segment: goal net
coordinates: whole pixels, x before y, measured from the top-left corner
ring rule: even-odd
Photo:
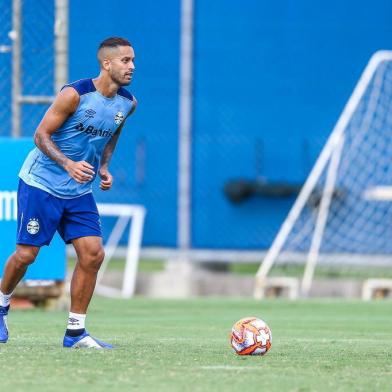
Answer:
[[[380,263],[392,265],[392,51],[379,51],[372,56],[327,142],[293,206],[258,271],[256,277],[255,297],[261,297],[271,268],[274,264],[300,262],[305,263],[304,273],[300,287],[302,294],[306,296],[310,290],[316,263],[340,265],[350,265],[355,264],[366,265]]]

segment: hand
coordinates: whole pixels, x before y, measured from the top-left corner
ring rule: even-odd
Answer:
[[[81,161],[75,162],[69,159],[64,166],[64,168],[73,179],[77,182],[82,184],[91,181],[94,177],[95,173],[93,169],[95,168],[92,165],[85,161]]]
[[[110,189],[112,185],[113,181],[113,177],[107,169],[102,169],[102,167],[99,171],[99,174],[101,178],[100,187],[101,189],[105,191]]]

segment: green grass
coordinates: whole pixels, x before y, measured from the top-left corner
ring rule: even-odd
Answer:
[[[359,279],[361,280],[369,278],[387,278],[392,279],[392,270],[390,267],[374,266],[346,266],[342,265],[332,266],[327,266],[319,265],[315,270],[315,278],[346,279]],[[224,271],[239,275],[255,275],[260,265],[257,263],[230,263],[226,264],[219,262],[210,264],[204,263],[200,265],[208,268],[212,268],[218,271]],[[292,264],[275,265],[268,276],[283,276],[302,277],[304,270],[304,265]],[[166,263],[162,260],[152,259],[140,259],[138,266],[138,271],[147,273],[163,271]],[[113,258],[109,263],[107,269],[110,271],[124,271],[124,259]],[[73,270],[76,260],[71,257],[68,261],[68,269]]]
[[[390,267],[376,266],[361,266],[339,265],[341,264],[333,266],[318,265],[315,270],[315,278],[347,279],[357,279],[380,278],[392,278],[392,270]],[[269,276],[283,276],[302,277],[304,270],[304,265],[294,264],[283,264],[274,266],[270,271]],[[253,263],[234,263],[229,266],[229,271],[236,274],[245,275],[255,275],[260,265]]]
[[[60,344],[67,314],[63,312],[46,312],[42,310],[15,310],[10,313],[9,322],[11,337],[9,343],[0,346],[1,391],[131,391],[239,391],[243,390],[264,391],[390,391],[392,383],[392,303],[388,301],[368,303],[335,301],[310,301],[291,302],[278,300],[263,302],[247,300],[204,299],[186,300],[153,300],[149,299],[111,300],[97,297],[93,300],[88,319],[89,330],[101,338],[116,344],[117,349],[112,351],[78,350],[62,349]],[[252,315],[259,316],[269,324],[273,333],[273,347],[265,357],[239,357],[232,352],[228,342],[229,329],[237,319]]]
[[[138,268],[138,272],[156,272],[164,270],[165,266],[164,265],[164,261],[160,260],[150,259],[143,259],[139,261]],[[113,258],[108,264],[107,269],[110,271],[124,271],[125,259]],[[69,258],[67,261],[67,266],[69,270],[73,270],[75,266],[76,262],[76,258]]]

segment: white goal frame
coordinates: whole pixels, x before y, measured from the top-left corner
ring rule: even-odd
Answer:
[[[105,258],[98,274],[95,292],[106,297],[121,298],[130,298],[134,295],[135,291],[137,271],[139,259],[146,210],[142,205],[122,204],[98,203],[97,205],[100,216],[110,216],[118,218],[110,235],[104,246],[105,250]],[[129,223],[130,223],[123,278],[122,289],[107,286],[101,283],[103,279],[105,271],[117,248],[120,240],[126,228]]]
[[[326,182],[322,194],[320,206],[313,235],[309,252],[307,257],[304,275],[301,284],[301,292],[303,296],[307,296],[310,290],[316,264],[318,259],[321,242],[326,222],[328,217],[329,207],[334,189],[337,171],[344,141],[344,132],[351,118],[358,106],[363,96],[379,65],[383,62],[392,60],[392,51],[378,51],[370,59],[353,92],[335,126],[329,138],[304,185],[299,194],[295,202],[266,255],[255,277],[255,282],[254,297],[260,299],[264,297],[264,292],[267,285],[267,276],[274,263],[283,247],[286,240],[324,170],[328,164]],[[374,103],[376,97],[370,97],[370,105]],[[371,121],[370,117],[363,121]]]

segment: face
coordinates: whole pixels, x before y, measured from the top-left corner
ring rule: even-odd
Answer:
[[[113,81],[120,86],[125,86],[130,84],[132,79],[133,74],[135,70],[134,60],[135,56],[133,48],[129,46],[120,46],[110,50],[109,56],[104,60],[106,66],[105,67],[109,73]]]

